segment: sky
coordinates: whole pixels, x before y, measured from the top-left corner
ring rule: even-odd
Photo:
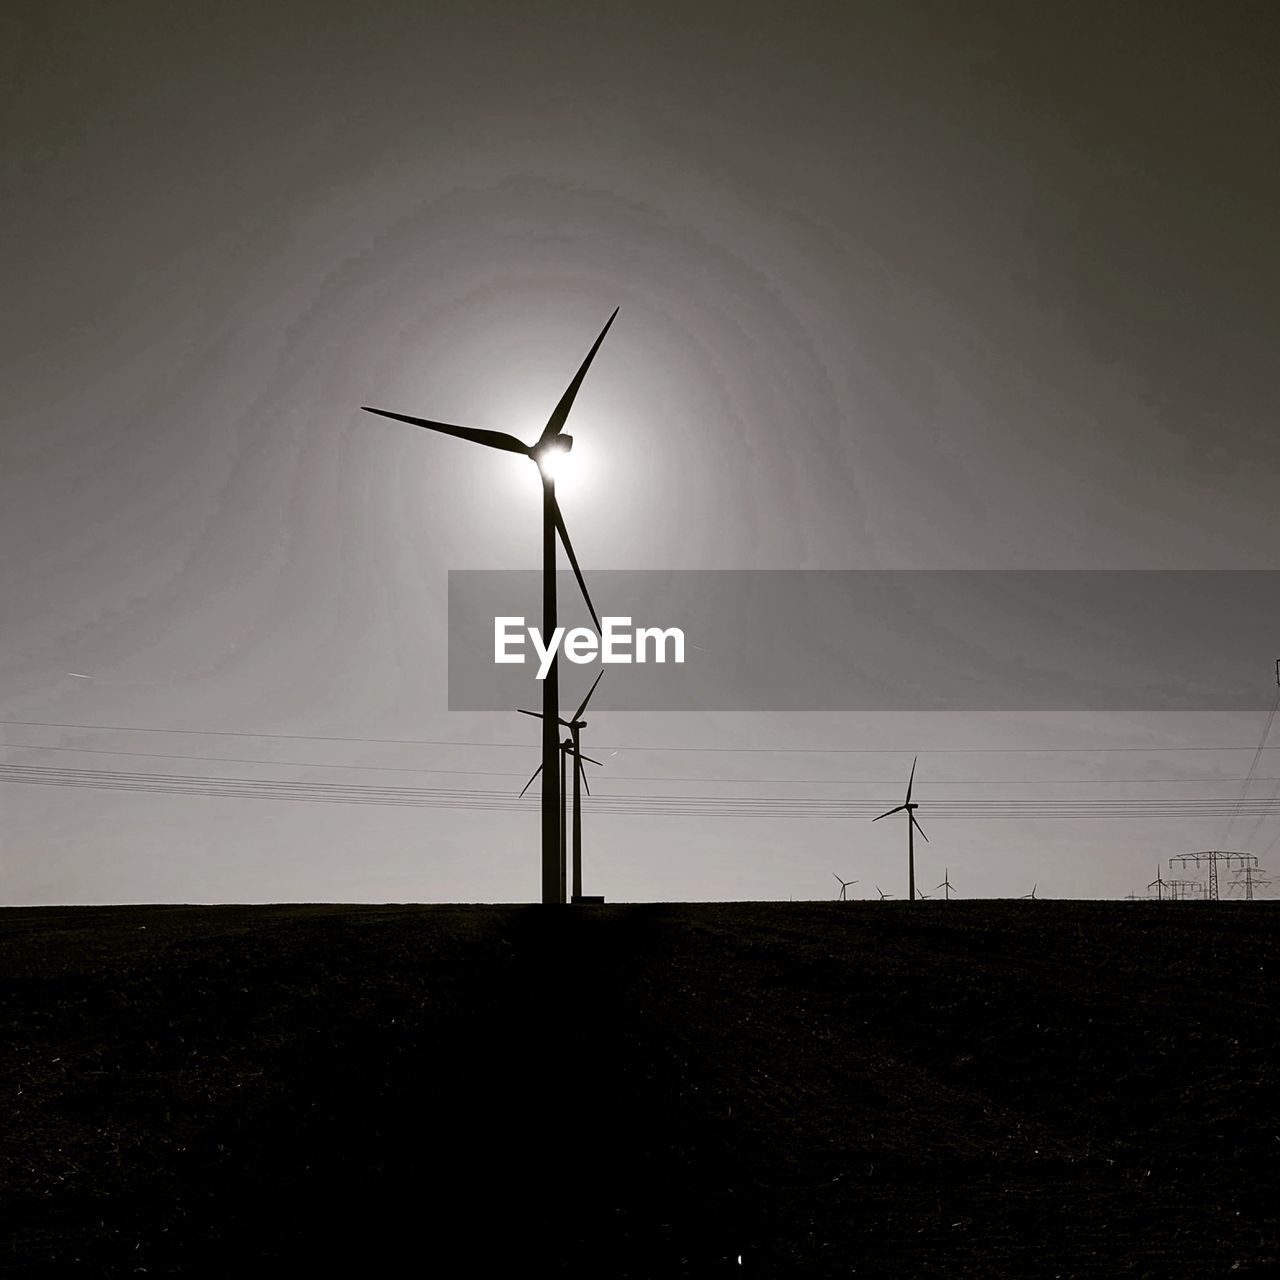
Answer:
[[[1264,3],[467,4],[19,3],[1,18],[4,396],[0,451],[0,903],[536,900],[537,810],[511,800],[538,762],[537,724],[513,713],[448,711],[447,572],[538,567],[540,496],[528,463],[360,413],[362,403],[535,438],[605,318],[621,308],[569,419],[576,446],[561,500],[584,569],[1263,569],[1276,567],[1275,297],[1280,294],[1277,27]],[[1217,847],[1276,855],[1280,818],[1236,798],[1277,796],[1280,744],[1261,752],[1280,641],[1259,655],[1257,712],[794,713],[610,711],[605,681],[583,742],[603,762],[585,818],[587,889],[617,901],[831,897],[834,873],[903,896],[905,833],[860,811],[897,802],[916,753],[923,884],[949,877],[966,896],[1104,897],[1140,892],[1171,855]]]

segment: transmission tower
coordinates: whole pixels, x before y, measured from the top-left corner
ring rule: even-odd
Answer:
[[[1198,881],[1182,879],[1174,879],[1164,883],[1170,891],[1170,901],[1183,901],[1203,896],[1203,885]]]
[[[1234,859],[1242,865],[1257,864],[1256,856],[1250,854],[1217,850],[1210,850],[1182,855],[1175,855],[1169,859],[1171,868],[1176,864],[1185,868],[1188,865],[1206,865],[1208,870],[1204,896],[1208,900],[1219,900],[1219,863],[1222,862],[1229,867]]]
[[[1269,887],[1272,883],[1270,879],[1259,875],[1255,858],[1254,863],[1247,863],[1233,872],[1233,883],[1231,887],[1243,885],[1245,892],[1245,901],[1253,901],[1255,887]]]

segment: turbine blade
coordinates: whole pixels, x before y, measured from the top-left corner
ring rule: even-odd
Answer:
[[[911,799],[912,789],[914,774],[918,758],[918,756],[913,758],[913,763],[909,779],[906,795],[906,802],[909,803]]]
[[[539,719],[543,718],[542,713],[523,709],[517,709],[519,713]],[[558,717],[558,723],[567,728],[571,728],[570,722]]]
[[[900,805],[872,819],[872,821],[877,821],[884,817],[890,816],[894,813],[905,810],[905,805]]]
[[[579,759],[576,766],[579,772],[583,786],[588,796],[592,795],[591,794],[586,772],[581,759]]]
[[[911,822],[927,843],[928,839],[921,826],[915,818],[914,813],[910,813],[910,820]]]
[[[555,524],[581,591],[598,632],[601,630],[601,625],[588,591],[567,531],[558,502],[553,498]]]
[[[603,666],[591,687],[573,715],[572,720],[576,722],[580,719],[603,674]]]
[[[542,771],[543,766],[540,764],[523,788],[520,794],[521,798]]]
[[[595,764],[600,767],[604,767],[602,763],[594,759],[581,754],[577,754],[577,758],[581,761],[583,761]]]
[[[529,456],[530,448],[514,437],[504,433],[443,423],[370,407],[362,406],[365,411],[494,448]]]
[[[618,308],[615,308],[551,416],[538,442],[539,446],[561,433],[582,382],[602,342],[618,313]]]

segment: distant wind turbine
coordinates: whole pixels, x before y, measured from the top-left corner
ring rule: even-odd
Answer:
[[[493,448],[527,457],[538,465],[543,484],[543,637],[548,645],[556,627],[556,536],[560,538],[598,631],[601,627],[573,549],[555,495],[554,481],[557,465],[572,447],[573,438],[564,432],[565,423],[586,373],[618,312],[615,308],[551,415],[539,439],[531,446],[506,433],[444,423],[365,406],[365,411]],[[560,750],[558,662],[558,650],[543,681],[542,761],[545,775],[541,804],[541,879],[543,904],[565,901],[560,870],[561,816],[557,755]]]
[[[846,881],[842,879],[834,873],[832,874],[840,884],[840,891],[838,895],[838,900],[843,901],[847,901],[847,887],[860,882],[855,879]]]
[[[918,830],[927,843],[928,839],[915,817],[915,811],[919,806],[911,801],[914,774],[918,757],[914,757],[904,803],[876,817],[871,821],[877,821],[898,812],[905,811],[908,817],[908,857],[909,879],[909,898],[913,901],[916,897],[914,859],[914,831]]]
[[[575,899],[582,896],[582,860],[580,779],[589,796],[590,793],[582,763],[584,759],[596,764],[601,763],[580,755],[580,731],[588,725],[582,717],[591,698],[603,675],[602,668],[569,722],[562,719],[558,723],[570,730],[572,753],[576,761],[573,774],[572,841],[573,879],[572,894]],[[519,709],[521,714],[542,719],[542,713]],[[562,831],[562,847],[564,842]]]
[[[1170,882],[1167,882],[1162,879],[1160,868],[1158,863],[1157,872],[1157,877],[1147,885],[1148,889],[1155,887],[1157,888],[1157,896],[1158,900],[1162,900],[1164,887],[1168,887]]]
[[[875,885],[876,890],[879,895],[879,900],[883,901],[894,897],[894,895],[885,892],[877,885]]]
[[[565,901],[566,881],[566,833],[568,828],[564,810],[567,798],[567,781],[568,759],[573,758],[575,765],[574,789],[576,793],[579,772],[583,761],[599,765],[599,761],[581,755],[575,750],[572,738],[566,737],[560,745],[559,780],[559,791],[561,807],[559,828],[561,840],[558,857],[558,874],[560,902]],[[539,775],[544,773],[544,766],[540,763],[520,793],[521,798]],[[585,772],[581,776],[585,786]]]
[[[934,887],[937,889],[945,889],[944,898],[949,901],[950,895],[954,890],[954,886],[949,883],[949,869],[944,869],[944,881]]]
[[[1038,882],[1033,885],[1033,889],[1028,895],[1021,895],[1019,900],[1036,900],[1036,891],[1038,887]]]

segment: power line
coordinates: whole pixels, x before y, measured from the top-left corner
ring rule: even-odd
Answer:
[[[1240,795],[1243,800],[1254,777],[1255,770],[1263,753],[1280,705],[1280,661],[1278,661],[1277,693],[1274,698],[1255,753],[1246,777],[1241,787]],[[1223,844],[1229,843],[1229,835],[1238,815],[1234,813],[1228,821]],[[1250,839],[1256,833],[1257,825],[1250,833]]]
[[[0,782],[242,798],[414,807],[483,809],[490,811],[526,811],[536,807],[536,796],[522,800],[508,792],[462,788],[399,787],[241,778],[212,778],[194,775],[30,766],[0,765]],[[762,816],[847,818],[872,816],[883,802],[789,797],[734,798],[721,796],[625,795],[604,792],[591,798],[592,812],[632,815],[743,817]],[[1199,798],[1183,800],[945,801],[930,807],[937,819],[1020,819],[1148,817],[1208,818],[1224,816],[1237,801],[1220,798]],[[1280,800],[1248,801],[1249,811],[1280,816]]]
[[[1261,856],[1266,857],[1276,850],[1279,845],[1280,847],[1280,831],[1278,831],[1276,836]]]
[[[525,777],[525,770],[490,770],[284,760],[268,758],[215,756],[27,743],[0,743],[0,749],[56,752],[218,763],[245,763],[282,767],[500,777]],[[1151,778],[1000,778],[930,779],[924,787],[964,785],[1065,785],[1234,784],[1242,781],[1240,777],[1219,776],[1206,778],[1169,777]],[[734,785],[811,785],[820,786],[885,785],[893,780],[878,778],[728,778],[699,775],[624,775],[610,772],[608,781],[701,782]],[[1280,777],[1255,777],[1247,781],[1280,783]],[[526,750],[534,751],[537,744],[526,744]]]
[[[118,779],[151,782],[193,783],[203,785],[231,784],[269,788],[290,788],[320,793],[442,794],[448,792],[502,795],[473,788],[440,788],[262,778],[231,778],[146,771],[93,770],[70,766],[0,764],[0,773],[17,781],[27,777]],[[1166,798],[1092,798],[954,799],[938,802],[931,809],[1069,809],[1094,807],[1155,808],[1180,808],[1203,807],[1226,810],[1240,801],[1231,797]],[[695,802],[762,805],[771,803],[875,809],[883,799],[823,798],[787,796],[737,797],[718,795],[619,795],[601,790],[597,794],[619,800],[675,800],[685,804]],[[1255,807],[1280,808],[1280,798],[1258,797],[1246,802]]]
[[[816,748],[783,747],[650,746],[631,744],[603,744],[596,749],[613,751],[751,754],[808,754],[831,755],[858,754],[892,755],[1005,754],[1088,754],[1130,752],[1236,751],[1255,750],[1254,744],[1219,744],[1164,746],[1086,746],[1070,747],[858,748],[838,747]],[[281,740],[463,747],[530,749],[528,743],[455,740],[389,739],[385,738],[163,728],[117,725],[96,725],[0,719],[0,725],[97,731],[237,737]],[[1264,748],[1268,751],[1280,750],[1278,746]]]
[[[524,771],[478,770],[366,764],[353,764],[237,757],[198,755],[120,750],[116,749],[74,747],[39,744],[0,743],[0,749],[14,749],[38,751],[54,751],[79,754],[92,754],[199,762],[257,764],[284,767],[380,771],[506,777],[523,777]],[[530,744],[528,750],[536,750],[536,744]]]

